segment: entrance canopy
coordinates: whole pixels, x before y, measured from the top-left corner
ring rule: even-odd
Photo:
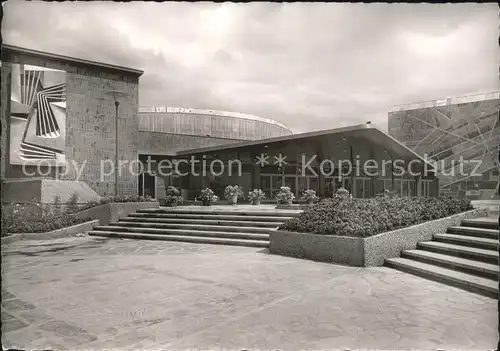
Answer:
[[[367,124],[353,126],[252,141],[248,141],[183,151],[171,156],[159,156],[151,157],[157,162],[167,159],[172,162],[166,169],[174,171],[164,178],[166,183],[192,192],[191,197],[195,197],[204,187],[209,187],[222,197],[225,186],[237,184],[246,189],[262,189],[270,200],[282,186],[288,186],[297,197],[304,189],[314,190],[322,197],[329,196],[340,187],[347,188],[355,197],[369,197],[389,189],[406,196],[429,196],[436,187],[435,168],[423,158],[375,126]]]
[[[203,155],[209,155],[231,153],[250,153],[253,157],[273,151],[283,151],[289,161],[300,161],[302,154],[312,155],[317,154],[323,159],[327,158],[337,160],[355,158],[358,154],[361,158],[386,159],[400,159],[408,162],[413,160],[418,161],[422,164],[426,163],[429,169],[433,169],[432,165],[419,155],[374,125],[366,124],[291,135],[261,140],[241,142],[217,146],[200,148],[177,152],[175,156],[180,158]]]

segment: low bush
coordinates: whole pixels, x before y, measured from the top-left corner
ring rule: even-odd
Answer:
[[[401,228],[467,211],[472,209],[470,200],[447,197],[436,198],[432,197],[380,197],[363,199],[337,196],[330,199],[325,199],[307,209],[298,216],[285,222],[279,229],[300,232],[306,232],[319,234],[361,237],[367,237],[384,232]]]
[[[137,196],[116,196],[104,197],[99,201],[91,201],[84,204],[78,204],[78,196],[74,193],[66,203],[66,208],[62,209],[60,196],[55,197],[52,211],[50,205],[41,203],[35,200],[33,202],[24,204],[14,203],[6,204],[2,205],[2,220],[1,237],[16,233],[37,233],[46,232],[86,222],[92,219],[87,217],[78,218],[72,214],[103,204],[110,203],[139,202],[147,202],[152,201],[151,197]]]
[[[72,216],[70,212],[65,212],[61,214],[57,213],[52,213],[48,210],[48,206],[37,202],[26,204],[11,204],[8,206],[2,206],[2,221],[1,236],[4,237],[10,234],[21,233],[41,233],[55,230],[86,222],[91,220],[91,218],[79,218]]]
[[[117,195],[119,196],[110,196],[101,198],[100,202],[101,204],[108,203],[115,203],[134,202],[149,202],[154,200],[149,196],[141,196],[137,195],[133,196],[121,196]]]

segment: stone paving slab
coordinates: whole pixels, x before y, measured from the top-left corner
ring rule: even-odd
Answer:
[[[2,303],[2,332],[3,346],[25,349],[84,350],[114,349],[118,350],[251,349],[313,350],[322,349],[434,349],[494,349],[497,343],[497,301],[384,267],[356,268],[271,255],[260,249],[183,243],[106,239],[90,237],[18,242],[2,246],[3,272]]]

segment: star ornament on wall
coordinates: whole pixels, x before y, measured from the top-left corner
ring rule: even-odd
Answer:
[[[281,152],[280,154],[279,152],[279,156],[274,156],[275,161],[274,162],[275,165],[278,165],[278,167],[282,167],[282,166],[287,164],[286,160],[287,156],[282,156]]]
[[[261,155],[256,157],[257,161],[256,164],[261,166],[262,167],[268,164],[269,164],[268,158],[270,157],[265,155],[266,154],[261,154]]]

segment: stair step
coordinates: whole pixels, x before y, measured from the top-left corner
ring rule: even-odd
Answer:
[[[145,218],[168,218],[191,219],[201,219],[224,220],[254,221],[270,221],[282,223],[294,217],[276,216],[269,216],[241,215],[231,215],[209,214],[201,214],[169,213],[148,213],[136,212],[128,215],[128,217]]]
[[[430,251],[464,258],[469,259],[477,260],[489,263],[498,264],[498,260],[499,256],[498,251],[467,247],[462,245],[456,245],[447,243],[431,241],[417,243],[417,248]]]
[[[461,224],[462,226],[471,227],[478,227],[488,229],[499,229],[498,222],[498,218],[475,218],[473,219],[466,219],[462,220]]]
[[[421,250],[402,250],[401,257],[415,260],[430,264],[433,264],[452,269],[462,271],[466,273],[473,274],[498,281],[499,270],[499,266],[497,265],[471,260],[448,255],[441,254],[433,252]]]
[[[293,212],[281,210],[279,211],[256,211],[218,210],[192,210],[173,208],[171,209],[138,209],[137,212],[140,213],[151,213],[168,214],[197,215],[204,215],[208,214],[213,215],[221,215],[244,216],[250,216],[273,217],[291,217],[295,216],[299,214],[299,212]]]
[[[128,227],[143,228],[155,228],[168,230],[171,229],[189,230],[204,231],[235,232],[255,233],[259,233],[268,234],[270,232],[275,230],[275,228],[253,227],[247,226],[234,226],[212,225],[189,224],[167,223],[151,223],[131,222],[122,221],[118,222],[114,222],[110,223],[110,226]]]
[[[499,236],[499,229],[490,229],[473,227],[459,226],[452,226],[447,229],[447,233],[454,234],[460,234],[464,235],[480,237],[494,239],[498,240]]]
[[[150,228],[134,227],[112,226],[96,226],[92,231],[118,232],[135,233],[171,236],[169,235],[186,236],[211,237],[245,239],[269,241],[269,234],[267,233],[232,232],[208,231],[185,229],[160,229]]]
[[[492,239],[462,235],[452,234],[434,234],[433,239],[439,242],[444,242],[459,245],[464,245],[468,247],[473,247],[477,248],[494,250],[498,250],[498,239]]]
[[[154,218],[132,217],[120,217],[118,222],[129,222],[152,223],[161,223],[184,224],[197,224],[212,225],[235,226],[248,226],[257,227],[276,228],[283,222],[261,221],[254,221],[228,220],[206,219],[207,220],[199,219],[193,219],[171,218]]]
[[[450,285],[496,299],[498,298],[498,282],[493,280],[480,277],[429,264],[405,258],[393,258],[385,260],[385,265],[399,270],[404,272],[411,273],[418,276]]]
[[[118,238],[127,239],[152,240],[172,241],[205,244],[215,244],[222,245],[241,246],[254,247],[269,248],[269,241],[254,240],[212,237],[202,236],[189,236],[167,235],[146,234],[138,233],[111,232],[109,231],[92,231],[88,233],[91,236],[97,236]]]

